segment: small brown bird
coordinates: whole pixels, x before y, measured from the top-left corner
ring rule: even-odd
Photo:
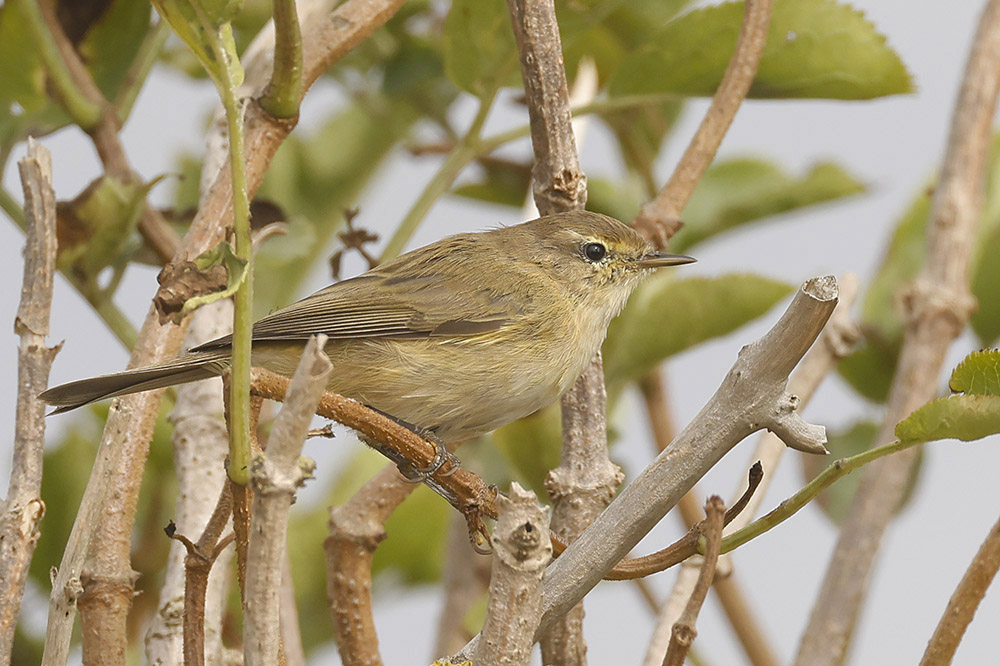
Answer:
[[[455,235],[403,255],[358,276],[335,284],[261,319],[253,327],[252,364],[289,376],[294,372],[306,339],[321,332],[330,338],[325,348],[335,368],[327,388],[429,432],[444,442],[460,441],[486,433],[545,407],[566,392],[601,346],[611,319],[619,313],[640,279],[655,268],[692,262],[690,257],[659,253],[631,228],[614,218],[583,211],[570,211],[487,232]],[[69,383],[43,392],[40,398],[62,412],[105,398],[218,376],[230,365],[231,337],[226,336],[198,346],[172,362]]]

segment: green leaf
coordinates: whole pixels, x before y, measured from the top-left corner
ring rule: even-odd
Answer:
[[[978,308],[972,315],[970,323],[973,330],[983,345],[995,344],[1000,338],[1000,261],[995,260],[1000,254],[1000,225],[995,228],[983,230],[977,248],[981,257],[976,263],[971,272],[972,277],[970,287],[977,300]],[[983,221],[991,218],[984,216]]]
[[[873,447],[880,425],[871,421],[862,421],[855,424],[845,431],[833,432],[828,433],[827,448],[830,452],[832,459],[843,459],[863,452]],[[846,517],[852,503],[861,478],[861,474],[850,474],[823,491],[817,496],[817,501],[826,516],[836,525],[840,525]],[[905,490],[895,510],[897,514],[912,500],[923,465],[923,456],[922,449],[918,449],[917,463],[911,466]],[[802,466],[803,481],[808,483],[826,468],[829,459],[817,456],[798,456]]]
[[[524,205],[531,182],[531,165],[502,159],[485,158],[478,161],[483,174],[471,182],[466,182],[454,188],[451,194],[466,198],[519,208]]]
[[[609,80],[628,53],[653,38],[672,19],[689,4],[692,0],[561,0],[556,3],[567,73],[571,80],[575,78],[579,61],[585,57],[595,61],[601,82]]]
[[[963,441],[973,441],[1000,432],[1000,396],[990,395],[962,394],[937,399],[919,408],[898,424],[895,430],[896,437],[902,441],[928,441],[940,439],[957,439]]]
[[[460,88],[477,96],[482,96],[499,86],[519,86],[520,75],[515,44],[506,4],[497,0],[454,0],[445,22],[444,33],[444,57],[445,71],[452,82]]]
[[[0,9],[0,102],[4,116],[11,111],[11,105],[14,101],[27,113],[39,110],[50,102],[45,89],[45,71],[37,49],[32,40],[27,20],[17,3],[6,2]]]
[[[767,44],[755,79],[749,94],[750,98],[816,98],[858,100],[913,92],[911,77],[897,54],[886,44],[886,40],[862,14],[848,5],[826,0],[775,0]],[[673,21],[652,40],[625,59],[609,85],[612,96],[654,93],[670,93],[692,96],[710,96],[714,94],[735,48],[743,14],[743,4],[730,2],[693,11]]]
[[[71,202],[60,202],[57,208],[59,247],[58,263],[61,268],[68,269],[84,277],[93,278],[104,268],[118,263],[137,248],[133,234],[136,229],[146,194],[161,178],[156,179],[148,183],[122,181],[109,176],[102,176],[92,182]]]
[[[150,4],[145,0],[115,0],[100,18],[87,31],[86,36],[76,47],[106,99],[115,101],[123,84],[137,85],[142,82],[128,82],[126,79],[133,62],[150,27]]]
[[[622,314],[613,321],[603,348],[607,385],[636,379],[668,357],[704,341],[729,333],[770,310],[777,302],[791,293],[792,287],[785,283],[750,274],[732,274],[711,278],[676,279],[670,272],[661,272],[648,280],[636,290]]]
[[[709,169],[699,183],[683,213],[684,226],[671,240],[671,251],[681,252],[710,237],[751,221],[864,192],[866,187],[835,163],[820,163],[810,168],[804,176],[797,178],[787,174],[775,164],[764,160],[749,158],[740,158],[717,163]]]
[[[1000,350],[990,349],[970,353],[954,370],[950,379],[949,385],[952,391],[969,394],[1000,395]]]
[[[233,296],[239,288],[247,279],[247,262],[237,257],[229,243],[223,242],[198,256],[194,262],[199,271],[204,271],[214,266],[222,265],[226,268],[227,286],[222,290],[192,297],[185,301],[182,310],[182,315],[190,312],[202,306]]]
[[[895,371],[897,358],[901,344],[901,339],[887,343],[882,342],[876,337],[870,336],[864,338],[851,354],[842,359],[838,367],[838,372],[858,393],[872,402],[881,403],[886,402]]]
[[[1000,432],[1000,350],[984,350],[969,354],[953,371],[950,381],[950,388],[964,393],[934,400],[917,409],[896,426],[895,433],[900,441],[928,441],[940,439],[958,439],[964,441],[972,441]]]
[[[659,189],[654,171],[654,166],[664,140],[680,116],[683,107],[682,103],[675,101],[651,103],[625,109],[601,113],[601,119],[612,131],[626,167],[641,176],[648,192],[654,192]]]
[[[548,496],[544,483],[549,471],[559,465],[561,448],[561,416],[558,404],[553,404],[529,416],[514,422],[495,431],[491,436],[494,446],[501,451],[509,464],[519,475],[519,481],[542,497]]]

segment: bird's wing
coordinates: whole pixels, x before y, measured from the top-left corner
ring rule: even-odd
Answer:
[[[405,279],[377,273],[369,273],[328,287],[298,302],[274,312],[254,324],[252,336],[254,341],[282,341],[303,340],[322,332],[332,339],[368,338],[375,337],[411,338],[450,336],[472,336],[496,330],[507,324],[518,310],[511,299],[486,290],[454,289],[435,277],[423,276]],[[231,342],[231,335],[200,345],[195,352],[228,346]]]

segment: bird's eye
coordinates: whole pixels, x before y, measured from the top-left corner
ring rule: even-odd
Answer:
[[[589,242],[583,245],[582,250],[585,257],[592,262],[599,262],[605,257],[607,250],[603,244],[596,242]]]

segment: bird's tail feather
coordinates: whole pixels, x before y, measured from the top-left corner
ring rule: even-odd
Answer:
[[[51,388],[40,394],[39,398],[46,403],[58,407],[50,414],[56,414],[71,410],[102,399],[175,385],[218,376],[229,366],[229,351],[221,351],[190,354],[164,364],[75,381]]]

